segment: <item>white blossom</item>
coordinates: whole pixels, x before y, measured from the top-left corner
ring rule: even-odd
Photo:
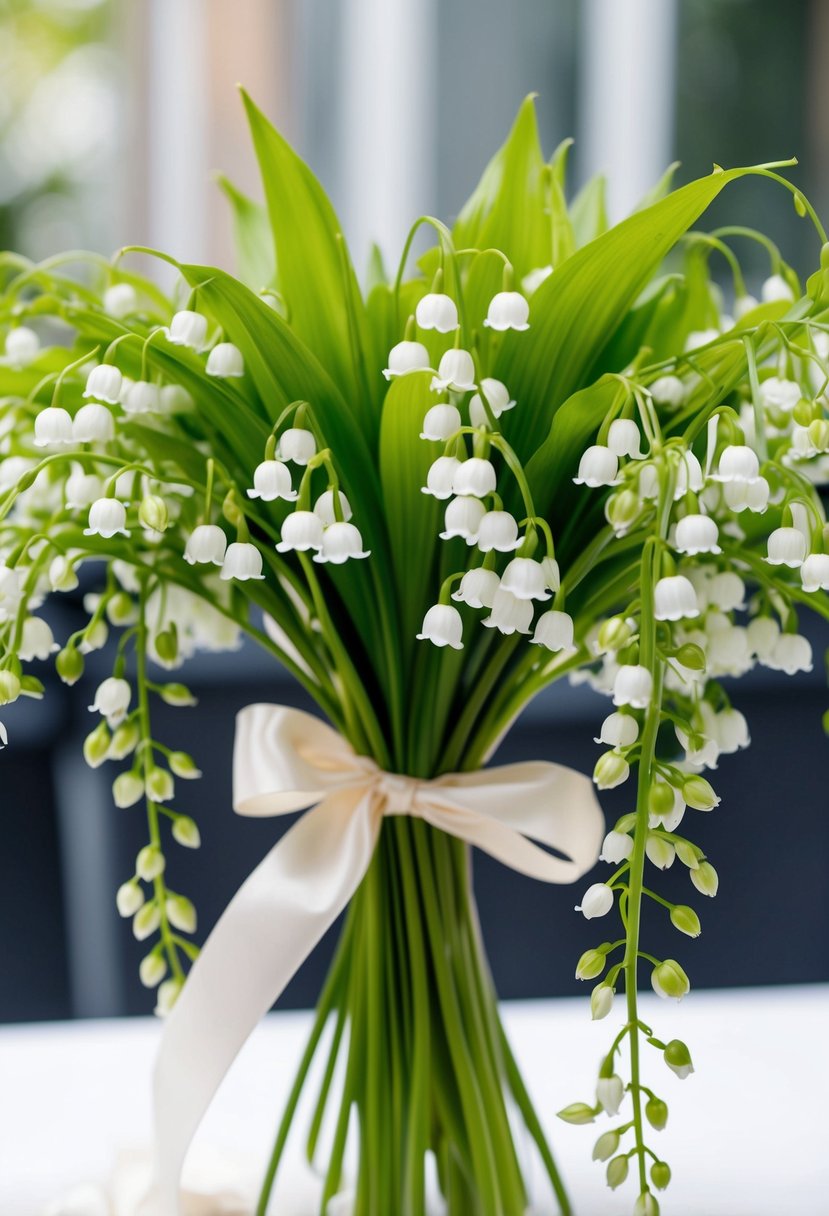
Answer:
[[[457,591],[452,594],[452,598],[456,601],[465,603],[475,609],[486,608],[491,609],[493,604],[495,595],[500,585],[500,578],[496,572],[482,567],[478,567],[464,573]]]
[[[704,483],[704,474],[699,460],[693,451],[686,449],[682,454],[677,466],[677,478],[674,496],[677,500],[684,497],[689,490],[697,494],[702,490]]]
[[[438,604],[431,607],[425,615],[420,633],[416,635],[418,640],[428,640],[439,647],[449,646],[454,649],[459,650],[463,648],[462,638],[463,624],[461,616],[458,610],[450,605]]]
[[[694,586],[687,578],[681,575],[659,578],[654,589],[654,613],[657,620],[672,621],[696,617],[701,615]]]
[[[567,613],[555,610],[551,610],[542,614],[536,621],[534,634],[531,640],[533,643],[542,645],[552,652],[572,649],[574,639],[574,623],[571,617]]]
[[[710,328],[703,330],[690,332],[687,337],[685,343],[684,348],[687,353],[701,348],[708,345],[719,337],[720,333],[718,329]]]
[[[341,519],[347,522],[352,518],[353,512],[346,495],[341,490],[327,489],[317,499],[313,507],[314,512],[322,521],[325,527],[337,522],[337,513],[335,509],[335,496],[339,507]]]
[[[522,542],[518,534],[518,524],[514,516],[504,510],[494,510],[486,512],[482,519],[478,530],[477,543],[478,548],[483,552],[495,551],[504,553],[513,551],[519,547]]]
[[[486,512],[484,505],[477,497],[467,496],[453,498],[446,508],[444,519],[444,531],[440,533],[441,538],[446,540],[456,537],[461,537],[471,544],[476,542],[479,526]]]
[[[210,350],[206,365],[206,374],[218,378],[238,378],[244,375],[244,360],[241,352],[238,347],[229,342],[221,342]]]
[[[254,470],[253,481],[253,488],[247,489],[247,496],[252,499],[260,499],[267,502],[278,500],[294,501],[297,497],[297,492],[292,488],[291,473],[287,466],[280,461],[273,459],[262,461]]]
[[[680,519],[676,525],[675,542],[675,547],[679,552],[689,555],[697,555],[703,553],[719,554],[721,550],[718,544],[719,534],[717,524],[708,516],[700,514],[689,514]]]
[[[313,550],[319,551],[322,547],[324,527],[322,520],[313,511],[300,510],[288,515],[282,524],[281,539],[275,546],[278,552],[298,551],[303,552]]]
[[[730,445],[725,447],[720,457],[718,465],[718,472],[714,475],[716,480],[727,483],[731,482],[752,484],[757,481],[760,475],[758,458],[753,449],[745,445]]]
[[[528,330],[529,304],[525,297],[516,291],[503,291],[498,293],[491,299],[484,325],[498,331],[514,330],[523,331]]]
[[[497,484],[497,477],[493,464],[488,460],[477,457],[473,457],[460,462],[454,473],[453,486],[453,491],[456,495],[463,496],[467,495],[482,498],[494,492]]]
[[[455,406],[445,403],[441,403],[431,407],[424,416],[423,429],[420,434],[420,439],[435,441],[446,441],[459,430],[462,424],[460,412]]]
[[[553,269],[552,265],[546,265],[546,266],[534,268],[527,273],[522,280],[521,285],[526,295],[531,296],[552,273]]]
[[[428,472],[426,486],[421,488],[422,492],[441,500],[452,497],[455,474],[461,463],[456,457],[448,456],[440,456],[432,464]]]
[[[109,442],[114,438],[115,430],[113,417],[111,412],[105,405],[93,402],[82,406],[77,412],[73,420],[73,438],[76,443]]]
[[[515,407],[516,403],[510,396],[508,389],[501,381],[490,377],[484,377],[480,382],[480,391],[473,394],[469,402],[470,421],[473,426],[482,427],[488,426],[489,422],[483,398],[484,396],[493,416],[497,419],[504,413]]]
[[[812,553],[807,556],[803,562],[800,571],[803,588],[806,592],[829,591],[829,555],[825,554]]]
[[[630,714],[613,712],[604,719],[600,731],[600,736],[593,741],[597,743],[602,743],[615,747],[626,747],[635,743],[639,735],[639,726],[637,720]]]
[[[360,559],[370,557],[370,551],[364,550],[362,537],[358,528],[350,522],[336,521],[324,529],[321,550],[314,555],[314,562],[340,564],[350,559]]]
[[[520,599],[544,601],[550,598],[545,571],[542,563],[530,558],[515,557],[509,562],[501,578],[501,588],[511,593]]]
[[[802,671],[807,673],[813,669],[813,659],[812,648],[807,638],[797,634],[781,633],[765,665],[776,670],[779,670],[790,676]]]
[[[4,347],[6,358],[13,367],[20,368],[24,367],[33,361],[38,355],[40,351],[40,344],[38,336],[31,328],[24,326],[18,326],[9,330],[6,335]]]
[[[801,531],[794,527],[780,527],[771,532],[768,538],[768,547],[766,561],[772,565],[784,565],[791,568],[799,568],[803,563],[807,555],[807,539]]]
[[[721,571],[709,579],[707,586],[707,598],[710,605],[719,608],[723,613],[743,608],[745,603],[745,582],[733,571]]]
[[[71,445],[74,441],[72,420],[67,410],[61,407],[49,406],[39,411],[34,421],[34,437],[33,442],[36,447],[45,447],[55,445]]]
[[[131,698],[131,687],[127,681],[118,677],[108,677],[97,688],[93,703],[89,708],[90,712],[100,713],[107,721],[110,726],[117,726],[126,716]]]
[[[203,350],[206,343],[208,322],[206,317],[191,310],[182,310],[173,315],[167,335],[168,339],[172,344],[185,346],[198,351]]]
[[[617,706],[629,705],[635,708],[645,709],[649,706],[653,691],[653,683],[651,674],[646,667],[639,665],[621,665],[616,674],[613,687],[613,703]]]
[[[735,318],[739,321],[749,313],[759,306],[759,302],[753,295],[746,293],[735,298],[734,305],[734,312]]]
[[[417,325],[423,330],[435,330],[441,333],[448,333],[458,328],[458,311],[454,300],[445,293],[426,293],[417,304],[415,313]]]
[[[122,402],[123,408],[126,413],[132,415],[138,415],[148,413],[160,413],[162,409],[161,394],[159,387],[152,382],[139,380],[131,384],[124,395]]]
[[[99,535],[105,538],[110,538],[117,534],[129,535],[126,526],[126,508],[123,503],[113,498],[104,497],[98,499],[89,507],[88,526],[84,531],[85,535]]]
[[[53,558],[48,568],[48,581],[52,590],[58,592],[66,592],[76,589],[79,581],[72,562],[67,556],[61,554]]]
[[[596,883],[589,886],[582,898],[582,904],[575,907],[575,911],[580,911],[586,919],[592,919],[604,916],[612,909],[614,902],[614,894],[611,887],[603,883]]]
[[[592,488],[615,485],[618,471],[618,457],[608,447],[600,445],[594,445],[587,448],[581,457],[577,476],[573,482],[579,485],[583,484]]]
[[[119,320],[124,318],[138,310],[138,297],[134,287],[130,283],[120,282],[112,285],[105,290],[103,296],[103,306],[106,313]]]
[[[453,348],[445,352],[441,358],[437,374],[431,381],[432,390],[442,391],[448,389],[458,392],[471,391],[475,386],[475,371],[473,358],[467,350]]]
[[[430,367],[430,359],[428,349],[420,342],[404,340],[394,346],[388,356],[388,367],[384,369],[383,374],[387,380],[411,372],[425,370]]]
[[[122,386],[122,372],[116,367],[109,364],[101,364],[92,368],[88,376],[83,396],[114,405],[119,403]]]
[[[22,633],[22,638],[18,653],[19,658],[25,662],[35,659],[44,660],[61,648],[55,641],[51,628],[47,622],[39,617],[31,616],[25,620]]]
[[[214,524],[204,524],[196,527],[190,535],[186,544],[184,556],[186,562],[191,565],[200,564],[213,564],[221,567],[224,560],[227,547],[227,538],[222,528]]]
[[[611,423],[608,431],[607,446],[617,457],[626,456],[635,459],[640,459],[644,456],[640,448],[641,436],[638,426],[633,419],[617,418]]]
[[[605,1113],[612,1117],[618,1114],[625,1093],[623,1081],[617,1074],[607,1077],[602,1077],[598,1079],[596,1092],[597,1102],[603,1109]]]
[[[220,578],[225,581],[234,579],[239,581],[256,580],[264,580],[262,555],[256,546],[251,543],[237,541],[228,545],[220,573]]]
[[[293,427],[287,429],[280,435],[277,448],[277,456],[282,462],[289,461],[301,466],[306,466],[316,453],[316,442],[313,434],[309,429]]]
[[[764,303],[783,301],[793,302],[794,294],[790,285],[781,274],[777,273],[767,278],[762,284],[761,297]]]
[[[760,662],[765,664],[772,654],[781,632],[779,624],[774,618],[767,616],[757,616],[750,621],[747,627],[747,639],[752,652]]]
[[[633,851],[633,839],[629,834],[611,830],[604,839],[599,860],[612,864],[618,864],[630,857]]]
[[[760,383],[760,396],[763,404],[768,407],[790,413],[798,403],[803,395],[799,386],[795,381],[773,376]]]
[[[533,615],[533,601],[526,599],[521,599],[500,585],[495,594],[490,614],[483,622],[485,626],[497,629],[506,636],[516,633],[529,633]]]
[[[678,376],[672,375],[665,375],[656,379],[647,387],[654,402],[671,408],[675,408],[683,404],[686,398],[686,386]]]
[[[732,706],[716,714],[714,722],[717,743],[721,752],[725,754],[731,754],[750,746],[750,735],[748,725],[744,715]]]

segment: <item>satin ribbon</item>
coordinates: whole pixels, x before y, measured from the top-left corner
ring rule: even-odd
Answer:
[[[546,882],[565,883],[576,880],[595,864],[603,834],[603,817],[589,778],[568,768],[544,762],[521,763],[423,780],[383,772],[370,758],[357,755],[343,737],[319,719],[290,708],[255,703],[238,714],[234,758],[234,811],[249,817],[277,816],[312,807],[277,843],[237,892],[209,937],[164,1028],[154,1076],[156,1159],[155,1184],[145,1208],[146,1216],[180,1216],[179,1181],[187,1149],[221,1081],[251,1032],[355,893],[371,861],[385,815],[412,815],[486,852],[514,870]],[[531,841],[551,847],[564,856],[553,856]]]

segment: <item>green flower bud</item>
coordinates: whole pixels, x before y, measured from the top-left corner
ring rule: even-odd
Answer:
[[[42,681],[33,675],[26,674],[21,676],[20,681],[20,695],[36,699],[42,699],[45,691],[45,687]]]
[[[108,627],[105,620],[99,619],[87,627],[83,634],[80,649],[85,654],[101,649],[106,645],[109,635]]]
[[[690,991],[690,982],[684,970],[676,960],[666,959],[653,968],[651,979],[654,990],[660,997],[679,1000]]]
[[[705,670],[706,664],[706,658],[705,653],[701,647],[694,643],[686,643],[679,647],[675,654],[676,660],[685,668],[692,671],[701,671]]]
[[[720,804],[720,799],[709,782],[700,775],[691,775],[683,782],[682,795],[688,806],[701,811],[709,811]]]
[[[107,602],[106,607],[107,618],[113,626],[120,627],[133,623],[137,618],[137,611],[135,603],[130,595],[125,591],[119,591],[112,595]]]
[[[578,961],[575,974],[577,979],[582,980],[597,978],[604,970],[606,963],[606,956],[604,952],[594,949],[590,949],[585,952]]]
[[[178,639],[175,624],[171,624],[164,630],[156,634],[154,640],[155,649],[158,657],[166,663],[174,663],[178,657]]]
[[[699,864],[698,850],[686,840],[679,840],[675,842],[676,854],[680,861],[690,869],[694,870],[698,868]]]
[[[144,793],[144,784],[139,775],[130,770],[120,774],[115,779],[112,787],[113,799],[117,808],[127,808],[137,803],[142,797]]]
[[[608,751],[600,756],[594,768],[593,780],[600,790],[608,790],[617,787],[628,779],[630,771],[629,764],[622,755],[614,751]]]
[[[612,1130],[601,1135],[593,1148],[592,1157],[593,1161],[608,1161],[618,1150],[620,1139],[619,1132]]]
[[[683,905],[675,905],[670,912],[670,919],[675,928],[692,938],[698,937],[701,932],[701,925],[698,915],[691,907]]]
[[[158,1017],[164,1017],[168,1015],[174,1006],[179,996],[183,986],[183,981],[177,978],[171,978],[160,985],[158,991],[157,1002],[154,1012]]]
[[[639,497],[631,488],[626,488],[612,494],[608,499],[605,508],[606,519],[616,531],[625,530],[637,519],[641,512],[643,506]]]
[[[132,925],[134,938],[139,941],[143,941],[157,931],[160,925],[160,911],[156,903],[152,901],[144,904],[134,916]]]
[[[174,794],[174,783],[172,775],[166,770],[154,765],[147,774],[146,785],[148,798],[155,802],[163,802],[171,800]]]
[[[670,1168],[666,1162],[658,1161],[653,1164],[650,1174],[652,1183],[657,1189],[662,1190],[666,1189],[671,1180],[671,1172]]]
[[[154,845],[147,845],[141,849],[137,856],[136,863],[136,874],[145,881],[151,881],[163,873],[166,865],[165,857],[159,848]]]
[[[718,892],[718,874],[712,865],[706,861],[701,861],[697,868],[690,871],[691,882],[700,893],[713,898]]]
[[[615,1190],[624,1183],[627,1178],[629,1170],[629,1162],[626,1156],[622,1155],[613,1158],[608,1164],[606,1171],[607,1185]]]
[[[172,827],[173,838],[182,846],[190,848],[198,848],[200,844],[200,835],[198,827],[194,820],[187,816],[182,815],[177,817]]]
[[[168,762],[172,771],[177,777],[188,780],[200,778],[202,774],[189,754],[181,751],[170,752],[168,758]]]
[[[83,747],[84,758],[88,766],[94,769],[100,766],[108,757],[111,738],[109,730],[105,722],[101,721],[97,727],[86,737]]]
[[[656,780],[651,785],[648,792],[648,809],[650,815],[660,818],[669,814],[674,809],[675,796],[673,787],[664,781]]]
[[[793,419],[797,425],[808,428],[813,421],[820,416],[821,408],[816,402],[802,398],[795,404],[792,414]]]
[[[578,1102],[570,1105],[558,1112],[558,1117],[564,1121],[571,1124],[580,1125],[594,1122],[596,1112],[594,1108],[585,1103]]]
[[[657,1201],[653,1195],[649,1192],[644,1192],[638,1196],[633,1209],[633,1216],[659,1216],[659,1206]]]
[[[185,685],[178,683],[170,683],[161,687],[160,691],[160,695],[163,701],[168,704],[174,706],[181,707],[196,706],[197,700]]]
[[[70,645],[61,650],[58,654],[55,661],[56,671],[61,681],[70,686],[75,684],[83,674],[84,668],[84,659],[77,649]]]
[[[814,447],[820,452],[824,452],[829,446],[829,423],[823,417],[815,420],[809,425],[808,430],[809,439]]]
[[[134,751],[140,738],[140,730],[137,722],[133,719],[119,725],[113,733],[109,749],[109,758],[116,760],[122,760]]]
[[[164,532],[169,525],[169,513],[165,500],[158,495],[154,494],[146,494],[139,505],[138,518],[142,526],[155,532]]]
[[[655,1130],[660,1131],[664,1129],[668,1120],[668,1108],[665,1102],[656,1097],[650,1097],[645,1105],[645,1114],[648,1121]]]
[[[197,925],[197,915],[195,907],[189,899],[180,895],[170,895],[166,901],[166,914],[173,927],[183,932],[191,934],[195,933]]]
[[[244,519],[244,514],[239,505],[235,491],[232,487],[226,495],[222,505],[222,513],[225,519],[234,527],[238,528]]]
[[[136,880],[132,879],[120,886],[116,894],[116,904],[119,915],[126,918],[134,915],[144,905],[145,897],[142,888]]]
[[[668,1067],[681,1079],[687,1078],[694,1070],[689,1050],[685,1043],[677,1039],[673,1039],[665,1046],[663,1057]]]
[[[154,950],[142,960],[139,966],[139,977],[143,985],[148,988],[155,988],[164,978],[167,972],[167,964],[159,950]]]
[[[671,866],[675,858],[675,849],[672,843],[652,831],[648,836],[646,842],[646,854],[651,863],[659,869],[664,870]]]
[[[604,621],[599,630],[597,640],[598,653],[615,652],[625,646],[632,636],[633,632],[627,621],[620,617],[613,617]]]
[[[17,700],[21,691],[21,681],[19,676],[14,672],[8,669],[0,670],[0,705],[11,704]]]
[[[591,994],[591,1015],[593,1020],[600,1020],[606,1017],[610,1012],[612,1007],[615,990],[606,984],[602,984],[595,987]]]

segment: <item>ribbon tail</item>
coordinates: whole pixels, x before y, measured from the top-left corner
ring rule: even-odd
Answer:
[[[246,880],[219,920],[192,969],[186,985],[165,1024],[155,1068],[153,1096],[156,1145],[156,1169],[151,1211],[159,1216],[179,1216],[180,1177],[188,1147],[218,1087],[244,1043],[303,962],[352,897],[369,866],[381,824],[365,791],[351,789],[332,793],[294,825]]]

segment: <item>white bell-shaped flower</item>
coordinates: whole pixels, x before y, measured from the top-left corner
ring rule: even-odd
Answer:
[[[708,516],[700,514],[689,514],[677,522],[675,540],[675,548],[681,553],[689,555],[697,555],[703,553],[719,554],[721,550],[718,544],[719,531],[716,522]]]
[[[427,483],[425,487],[421,487],[421,491],[438,499],[443,500],[450,498],[453,493],[455,474],[461,463],[456,457],[443,456],[436,459],[430,467],[427,476]]]
[[[25,473],[35,466],[35,461],[29,458],[20,456],[7,456],[0,459],[0,495],[13,488]]]
[[[681,574],[658,579],[654,589],[654,615],[657,620],[673,621],[700,616],[700,610],[695,589],[689,579]]]
[[[550,598],[545,571],[542,563],[530,558],[515,557],[509,562],[501,578],[501,588],[513,594],[519,599],[545,601]]]
[[[186,543],[184,557],[186,562],[191,565],[200,564],[212,564],[220,567],[224,560],[227,548],[227,538],[222,528],[214,524],[204,524],[196,527],[190,535]]]
[[[799,672],[810,672],[813,668],[813,655],[811,645],[807,638],[797,634],[781,633],[765,666],[782,671],[786,674],[793,675]]]
[[[773,652],[781,632],[779,624],[772,616],[757,616],[750,621],[747,627],[747,638],[751,653],[755,655],[761,663],[767,663]]]
[[[829,555],[825,554],[812,553],[807,556],[803,562],[800,572],[803,589],[808,592],[829,591]]]
[[[289,461],[301,466],[306,466],[316,453],[317,449],[313,433],[306,428],[287,428],[280,436],[277,447],[277,456],[282,461]]]
[[[504,553],[513,551],[519,547],[522,542],[518,534],[518,523],[511,513],[501,510],[488,511],[483,517],[478,530],[477,543],[478,548],[483,552],[495,551]]]
[[[209,353],[206,365],[206,374],[218,378],[238,378],[244,376],[244,358],[238,347],[229,342],[222,342],[213,347]]]
[[[206,342],[208,325],[207,318],[202,315],[191,310],[181,310],[173,316],[167,335],[168,339],[172,344],[185,346],[198,351],[204,350]]]
[[[470,495],[478,498],[482,498],[494,492],[496,488],[497,478],[494,467],[489,460],[475,457],[460,462],[454,474],[453,491],[456,495]]]
[[[65,484],[65,499],[67,507],[73,510],[87,508],[97,499],[103,497],[104,488],[102,480],[94,474],[86,474],[81,465],[74,465],[72,471]]]
[[[26,663],[33,660],[44,660],[60,649],[59,645],[55,642],[52,630],[48,623],[41,618],[32,616],[26,619],[23,626],[22,637],[17,656]]]
[[[103,497],[96,500],[90,507],[88,519],[88,526],[84,531],[85,536],[99,535],[105,538],[110,538],[117,534],[129,535],[126,526],[126,508],[123,503],[114,498]]]
[[[137,415],[149,413],[162,413],[161,393],[159,387],[151,382],[139,380],[131,384],[124,395],[122,401],[123,408],[126,413],[132,415]]]
[[[689,490],[698,494],[704,487],[704,476],[700,462],[694,452],[689,449],[684,452],[677,466],[676,477],[675,499],[681,499]],[[655,492],[652,497],[657,497]]]
[[[645,709],[649,706],[653,692],[653,683],[650,671],[642,665],[621,665],[618,670],[615,677],[613,689],[613,703],[617,706],[629,705],[635,708]]]
[[[335,494],[337,499],[341,519],[347,522],[352,518],[353,512],[346,495],[340,490],[328,489],[319,496],[314,505],[314,512],[322,521],[325,526],[333,525],[338,519],[337,512],[335,508]]]
[[[769,276],[763,283],[761,290],[761,298],[764,303],[783,301],[794,302],[794,292],[785,278],[780,273]]]
[[[453,593],[452,597],[455,601],[464,603],[473,608],[479,609],[484,608],[491,609],[493,604],[495,595],[500,585],[500,578],[496,572],[482,567],[478,567],[466,572],[461,579],[458,590]]]
[[[475,368],[472,356],[467,350],[453,348],[445,352],[441,358],[437,374],[431,381],[432,390],[443,391],[447,389],[458,392],[465,392],[473,390],[475,386]]]
[[[772,376],[760,383],[760,396],[764,405],[770,408],[790,413],[798,403],[803,395],[798,383],[789,379]]]
[[[280,542],[275,545],[278,552],[298,551],[302,552],[322,549],[324,526],[319,516],[312,511],[299,510],[289,514],[283,522]]]
[[[749,313],[759,306],[759,302],[754,296],[749,293],[745,293],[735,298],[734,305],[734,315],[736,320],[739,321]]]
[[[39,411],[35,418],[34,425],[34,446],[40,447],[68,445],[74,442],[72,419],[67,410],[61,407],[49,406]]]
[[[420,632],[416,636],[418,640],[428,640],[438,647],[448,646],[454,649],[459,650],[463,648],[462,636],[463,624],[459,611],[450,605],[438,604],[433,606],[426,612]]]
[[[83,396],[87,398],[93,398],[113,405],[119,403],[122,386],[122,373],[117,367],[107,364],[101,364],[92,368],[88,376]]]
[[[733,754],[740,750],[747,748],[750,744],[750,734],[746,717],[738,710],[730,707],[717,714],[714,721],[715,733],[720,752],[727,754]]]
[[[519,598],[500,585],[494,597],[490,615],[482,621],[485,626],[498,629],[503,635],[511,635],[517,632],[526,634],[530,632],[533,614],[533,604],[531,600]]]
[[[618,457],[608,447],[601,445],[592,445],[582,454],[577,477],[574,480],[574,484],[585,485],[591,488],[614,485],[618,474]]]
[[[121,282],[112,285],[105,290],[103,296],[103,308],[108,315],[120,320],[138,311],[138,297],[135,289],[130,283]]]
[[[484,505],[477,497],[467,496],[453,498],[446,508],[444,519],[444,531],[440,533],[441,538],[447,540],[456,537],[461,537],[471,544],[476,543],[479,526],[486,512]]]
[[[521,285],[524,292],[527,296],[533,295],[541,285],[553,272],[553,265],[547,265],[540,267],[534,268],[527,273],[522,280]]]
[[[454,300],[444,293],[428,293],[418,302],[415,313],[417,325],[423,330],[434,330],[444,334],[458,329],[458,311]]]
[[[394,346],[388,356],[388,367],[384,369],[383,374],[387,380],[411,372],[425,370],[430,367],[430,359],[428,349],[420,342],[404,340]]]
[[[523,331],[528,330],[529,304],[526,298],[518,292],[512,291],[503,291],[498,293],[491,299],[484,325],[497,331],[515,330]]]
[[[791,568],[800,568],[807,555],[807,539],[801,531],[794,527],[780,527],[771,532],[768,538],[768,548],[766,560],[770,565],[784,565]]]
[[[21,368],[26,366],[36,358],[40,351],[40,342],[37,334],[31,328],[24,326],[18,326],[9,330],[6,336],[4,346],[6,359],[14,368]]]
[[[666,406],[670,408],[676,408],[685,402],[687,390],[684,383],[677,375],[665,375],[655,380],[647,387],[655,404]]]
[[[228,545],[220,573],[220,578],[225,581],[234,580],[243,581],[264,579],[262,555],[256,546],[252,543],[236,541]]]
[[[611,887],[603,883],[595,883],[588,888],[582,898],[582,904],[575,907],[575,911],[580,911],[587,920],[601,917],[610,912],[614,904],[614,894]]]
[[[733,482],[750,484],[756,482],[760,476],[758,456],[753,449],[745,445],[729,445],[723,451],[718,462],[718,472],[714,475],[716,480],[728,483]]]
[[[291,473],[287,466],[280,461],[273,459],[262,461],[254,470],[253,481],[253,488],[247,489],[247,496],[252,499],[259,499],[268,502],[280,499],[291,501],[296,500],[297,492],[292,488]]]
[[[176,384],[171,384],[160,387],[160,398],[161,412],[168,415],[193,411],[195,405],[193,397],[183,386]]]
[[[569,650],[573,647],[574,637],[574,622],[568,613],[555,610],[551,610],[542,614],[536,621],[534,634],[531,643],[542,645],[552,652]]]
[[[618,1114],[624,1095],[625,1090],[622,1078],[615,1074],[609,1077],[600,1077],[597,1082],[596,1094],[598,1103],[606,1113],[612,1117]]]
[[[96,712],[105,717],[110,725],[116,725],[125,719],[131,699],[131,686],[126,680],[116,677],[108,677],[97,688],[93,703],[89,708],[90,712]]]
[[[721,571],[709,579],[706,585],[706,593],[709,606],[717,608],[722,612],[728,612],[741,609],[745,606],[745,596],[746,590],[744,581],[734,571]]]
[[[540,563],[544,574],[545,584],[550,590],[555,592],[560,589],[560,572],[557,560],[548,555],[541,559]]]
[[[340,521],[333,523],[324,529],[322,546],[320,551],[314,555],[314,562],[340,564],[352,559],[362,559],[370,556],[370,551],[364,550],[362,537],[358,528],[350,522]]]
[[[73,420],[73,436],[76,443],[110,442],[114,438],[115,432],[113,416],[111,412],[105,405],[93,402],[82,406],[77,412]]]
[[[508,389],[501,381],[490,377],[484,377],[480,383],[480,391],[473,394],[469,402],[470,421],[473,426],[480,427],[488,426],[489,421],[481,393],[486,398],[486,402],[496,419],[514,407],[516,403],[510,396]]]
[[[612,747],[626,747],[635,743],[639,735],[639,726],[635,718],[629,714],[614,712],[606,717],[602,724],[599,737],[594,739],[594,742],[606,744]]]
[[[720,333],[718,329],[710,328],[702,330],[689,332],[685,342],[684,348],[686,352],[691,352],[702,348],[719,338]]]
[[[608,431],[607,446],[617,457],[625,456],[634,459],[641,459],[644,455],[640,448],[641,436],[638,426],[633,419],[617,418],[611,423]]]
[[[794,459],[803,460],[814,458],[817,452],[811,437],[810,428],[796,424],[791,427],[791,452]]]
[[[48,577],[49,585],[52,591],[67,592],[77,588],[79,581],[72,561],[66,556],[61,554],[52,559],[48,569]]]
[[[761,514],[767,509],[770,497],[770,486],[766,478],[760,476],[754,483],[731,482],[723,485],[723,495],[728,508],[737,513],[746,510]]]
[[[460,412],[455,406],[445,403],[440,403],[430,408],[425,415],[423,423],[423,429],[420,435],[420,439],[436,441],[446,441],[458,431],[462,424]]]
[[[633,839],[629,834],[611,830],[604,839],[599,860],[612,864],[618,864],[630,857],[633,851]]]

